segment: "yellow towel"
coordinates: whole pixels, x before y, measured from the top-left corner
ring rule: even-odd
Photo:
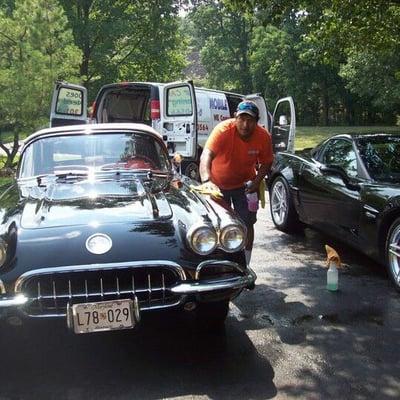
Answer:
[[[222,193],[218,190],[211,190],[208,188],[207,187],[207,183],[196,186],[194,185],[190,185],[190,188],[195,191],[204,195],[209,195],[212,197],[221,198],[223,197]]]

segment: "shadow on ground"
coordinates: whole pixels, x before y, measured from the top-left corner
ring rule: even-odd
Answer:
[[[1,335],[2,371],[0,375],[0,399],[78,399],[158,399],[182,396],[201,395],[220,399],[243,398],[265,399],[274,397],[277,392],[273,383],[274,373],[269,361],[260,356],[241,326],[232,326],[217,333],[198,332],[190,318],[172,315],[159,319],[152,317],[143,318],[141,330],[81,335],[67,334],[63,325],[55,329],[50,325],[38,327],[33,333],[26,332],[15,339],[3,331]]]

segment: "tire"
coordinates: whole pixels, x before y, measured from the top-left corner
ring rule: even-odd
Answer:
[[[199,167],[197,163],[193,162],[183,162],[182,165],[182,174],[194,180],[199,181],[200,177],[199,171]]]
[[[397,218],[390,227],[388,232],[387,237],[385,248],[385,257],[387,270],[390,277],[396,289],[400,292],[400,218]]]
[[[196,311],[196,322],[197,326],[203,330],[213,330],[222,328],[226,319],[229,309],[229,301],[224,300],[224,301],[202,303],[198,304]]]
[[[270,189],[270,209],[272,220],[276,228],[286,233],[290,233],[298,231],[301,225],[290,194],[290,189],[288,183],[282,176],[278,176],[273,182]]]

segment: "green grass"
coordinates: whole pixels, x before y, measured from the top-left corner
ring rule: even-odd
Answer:
[[[0,187],[2,187],[4,185],[8,185],[10,182],[11,184],[12,178],[10,177],[0,177]]]
[[[352,133],[375,133],[373,132],[389,133],[400,132],[400,127],[394,126],[349,126],[327,127],[296,126],[295,150],[313,147],[325,139],[335,134]]]

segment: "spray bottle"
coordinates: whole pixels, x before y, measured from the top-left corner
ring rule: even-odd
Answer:
[[[258,203],[259,201],[257,192],[252,192],[254,193],[248,193],[246,194],[248,205],[248,207],[249,211],[254,212],[256,212],[258,209]],[[246,187],[249,187],[252,183],[252,181],[248,181],[247,183],[246,181]]]
[[[338,291],[338,283],[339,275],[338,270],[341,266],[340,258],[338,254],[334,249],[327,245],[325,245],[326,250],[327,254],[327,264],[328,268],[327,273],[327,290],[332,291]]]

